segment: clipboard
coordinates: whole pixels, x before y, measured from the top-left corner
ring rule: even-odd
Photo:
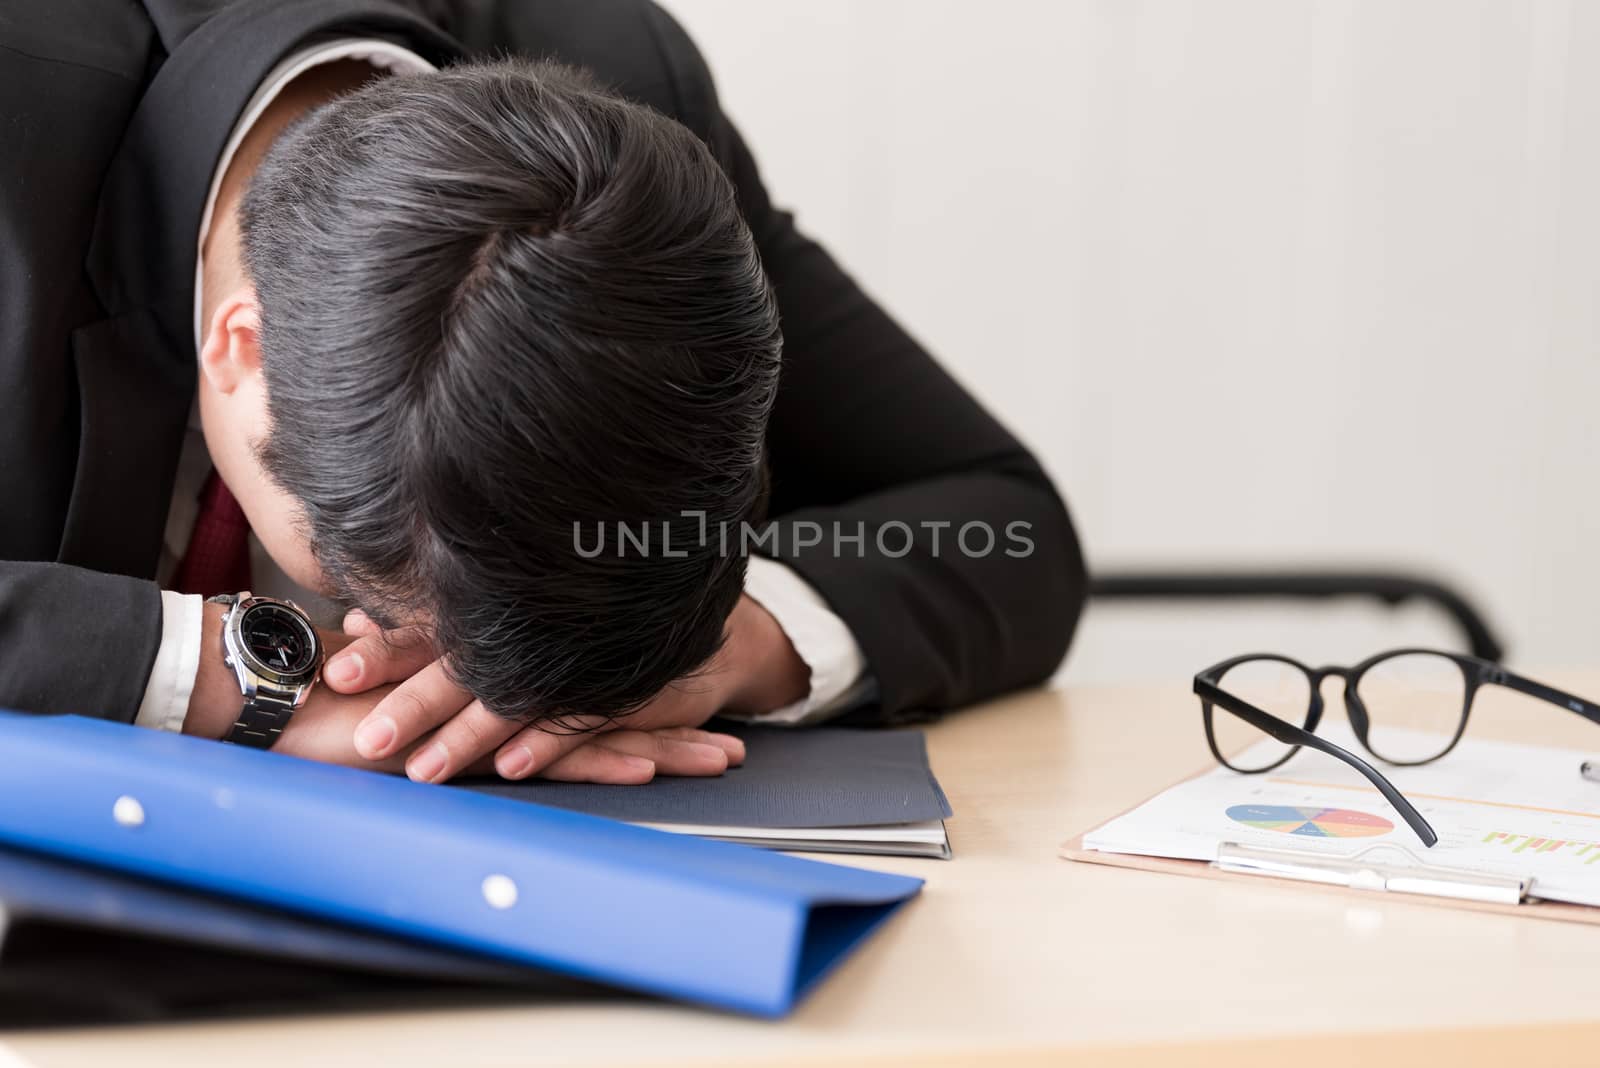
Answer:
[[[1538,899],[1529,892],[1531,878],[1508,877],[1430,865],[1404,847],[1391,844],[1375,846],[1344,858],[1290,848],[1246,846],[1238,843],[1222,843],[1215,861],[1194,860],[1088,850],[1082,845],[1087,834],[1149,802],[1149,797],[1061,843],[1058,855],[1068,860],[1133,870],[1269,885],[1292,889],[1315,889],[1350,898],[1381,898],[1387,901],[1600,925],[1600,907]]]

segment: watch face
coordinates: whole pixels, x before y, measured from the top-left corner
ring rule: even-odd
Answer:
[[[253,606],[247,610],[241,622],[239,634],[246,650],[267,668],[282,675],[292,676],[304,673],[312,667],[316,652],[315,636],[303,619],[289,609],[277,604],[266,603]]]

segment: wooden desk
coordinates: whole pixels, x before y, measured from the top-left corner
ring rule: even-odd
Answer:
[[[927,891],[784,1023],[759,1022],[678,1006],[640,1002],[544,1005],[15,1034],[0,1039],[0,1061],[43,1066],[192,1064],[271,1068],[320,1063],[404,1065],[659,1064],[907,1065],[1183,1063],[1253,1065],[1410,1062],[1415,1064],[1600,1063],[1600,927],[1433,908],[1393,901],[1133,872],[1058,860],[1058,843],[1207,764],[1195,698],[1176,685],[1155,690],[1065,690],[1029,693],[952,717],[929,732],[932,759],[956,809],[953,862],[851,858],[851,862],[925,876]],[[1490,690],[1474,709],[1473,734],[1570,744],[1600,754],[1600,730],[1555,708]],[[1600,677],[1550,677],[1588,695],[1600,695]]]

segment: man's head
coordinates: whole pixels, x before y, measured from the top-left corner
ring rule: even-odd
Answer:
[[[217,458],[270,551],[298,578],[344,596],[387,624],[430,621],[458,679],[501,714],[614,713],[629,710],[712,656],[743,583],[743,560],[697,538],[703,524],[740,523],[761,509],[764,430],[777,383],[780,341],[775,302],[730,185],[702,144],[680,125],[605,92],[577,72],[545,64],[503,63],[379,80],[312,112],[277,140],[257,167],[239,214],[249,296],[235,337],[210,359],[234,363],[202,387],[209,440],[234,435],[234,458]],[[592,548],[598,523],[653,527],[651,552],[578,552],[575,525]],[[660,551],[661,523],[672,525],[672,556]]]

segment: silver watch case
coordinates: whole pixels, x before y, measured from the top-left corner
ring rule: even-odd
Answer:
[[[262,695],[297,709],[303,704],[319,680],[326,654],[316,630],[306,613],[293,602],[251,595],[246,591],[234,602],[223,622],[223,639],[226,666],[232,669],[247,703]],[[241,633],[242,619],[251,607],[269,603],[289,609],[301,620],[312,642],[313,654],[310,666],[303,671],[290,674],[276,671],[257,657],[244,644]]]

